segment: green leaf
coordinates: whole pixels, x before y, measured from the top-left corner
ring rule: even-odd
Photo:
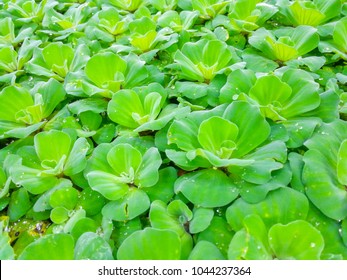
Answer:
[[[309,26],[303,26],[296,27],[292,35],[292,40],[293,40],[295,44],[295,48],[297,49],[298,53],[299,56],[303,55],[311,51],[317,47],[319,42],[319,36],[316,29]]]
[[[236,233],[230,243],[228,251],[228,259],[234,259],[257,260],[257,259],[266,260],[272,259],[271,253],[267,239],[267,230],[262,220],[259,216],[250,214],[243,221],[244,227]]]
[[[236,199],[238,195],[238,191],[232,180],[225,174],[221,170],[208,169],[190,173],[182,176],[175,182],[175,192],[177,193],[181,192],[187,199],[193,203],[198,206],[207,207],[218,207],[226,205]],[[213,180],[214,184],[209,184],[210,180]]]
[[[347,214],[347,207],[346,205],[347,195],[344,184],[341,184],[339,181],[343,182],[343,166],[339,157],[343,156],[345,143],[344,142],[347,138],[345,121],[337,120],[329,124],[322,125],[310,139],[304,143],[309,149],[304,156],[305,165],[303,171],[303,181],[306,187],[306,193],[308,197],[316,207],[322,211],[327,216],[336,220],[341,220],[345,218]],[[342,147],[339,153],[340,146]]]
[[[277,224],[271,227],[269,231],[269,243],[277,258],[282,259],[313,260],[319,259],[324,247],[324,240],[320,232],[307,222],[302,220],[297,220],[285,225]]]
[[[323,22],[325,18],[324,14],[314,7],[314,3],[310,8],[310,5],[305,5],[306,3],[296,1],[291,4],[289,9],[291,14],[291,18],[295,25],[305,25],[316,26]]]
[[[219,98],[222,103],[227,103],[231,102],[239,97],[240,93],[248,93],[251,88],[255,82],[256,81],[256,77],[254,72],[249,70],[242,69],[237,69],[229,74],[226,83],[221,89]]]
[[[180,200],[174,200],[168,205],[167,210],[167,212],[169,215],[177,218],[179,222],[180,223],[184,225],[185,224],[191,220],[193,216],[193,214],[192,212],[185,203]]]
[[[126,239],[124,241],[119,248],[117,254],[117,259],[122,260],[176,260],[180,259],[181,249],[181,242],[179,236],[174,232],[170,230],[164,230],[151,228],[147,228],[141,231],[137,231],[132,234]]]
[[[277,223],[286,223],[300,219],[304,219],[307,215],[309,207],[308,200],[305,195],[288,187],[284,187],[270,192],[264,200],[254,204],[245,202],[242,198],[238,199],[227,209],[226,214],[227,221],[231,225],[233,229],[238,230],[242,229],[242,221],[247,215],[254,214],[258,215],[264,222],[268,228]]]
[[[318,230],[319,230],[322,235],[324,239],[324,249],[321,256],[321,259],[331,259],[331,255],[339,257],[346,258],[347,256],[347,248],[344,242],[343,229],[344,221],[342,221],[342,226],[340,222],[339,222],[329,218],[322,213],[322,212],[312,205],[309,210],[308,216],[306,220],[311,224]],[[342,237],[341,234],[341,227],[342,229]]]
[[[99,53],[90,58],[87,63],[85,68],[85,72],[88,78],[97,86],[102,89],[108,89],[115,92],[119,90],[120,84],[124,82],[124,73],[127,67],[127,63],[119,56],[113,53],[109,52]]]
[[[254,47],[262,51],[265,55],[271,59],[277,59],[283,61],[287,61],[296,58],[305,54],[311,51],[317,47],[319,42],[319,36],[315,28],[308,26],[301,25],[293,29],[288,29],[285,36],[278,36],[278,39],[271,31],[264,29],[266,28],[261,28],[254,32],[248,42]]]
[[[157,182],[157,183],[149,188],[145,188],[143,189],[147,194],[151,201],[160,200],[166,203],[168,203],[174,195],[174,184],[177,178],[177,172],[175,168],[171,167],[166,167],[166,168],[159,170],[158,175],[159,173],[159,178]]]
[[[25,248],[18,258],[20,260],[72,260],[74,255],[74,241],[72,236],[67,234],[61,233],[56,234],[50,234],[42,237],[36,240]]]
[[[86,155],[89,150],[90,146],[86,138],[78,138],[75,142],[68,157],[64,167],[64,174],[68,175],[68,176],[79,173],[79,172],[83,171],[87,164],[87,162]]]
[[[229,64],[232,57],[232,53],[225,43],[218,40],[210,40],[202,39],[195,43],[190,42],[184,45],[181,51],[177,51],[175,54],[175,60],[178,64],[182,71],[182,78],[190,80],[196,80],[200,82],[204,82],[206,80],[212,80],[217,73],[218,72],[223,70]]]
[[[337,162],[337,175],[339,183],[346,186],[347,184],[347,139],[341,143],[341,144],[339,148]]]
[[[84,98],[86,99],[81,99],[71,103],[68,106],[69,110],[73,113],[77,115],[81,114],[82,112],[91,111],[95,113],[101,113],[106,111],[107,109],[108,102],[106,100],[99,98]]]
[[[193,234],[195,234],[205,230],[210,224],[214,216],[214,212],[212,209],[204,208],[198,208],[194,211],[193,218],[189,224],[189,232]]]
[[[179,216],[171,215],[167,210],[167,205],[163,202],[158,200],[153,202],[152,203],[150,209],[149,216],[152,228],[153,227],[154,228],[171,230],[175,232],[181,237],[187,234],[184,228],[184,223],[186,222],[179,220]]]
[[[151,147],[153,148],[148,149],[143,156],[142,159],[141,166],[140,164],[134,183],[139,187],[151,187],[157,183],[159,179],[159,175],[158,171],[162,163],[161,157],[159,152],[157,148]]]
[[[248,48],[243,51],[242,56],[243,59],[246,63],[247,69],[257,72],[269,73],[274,71],[275,69],[279,67],[278,63],[266,57],[259,52],[252,48]]]
[[[249,103],[241,101],[235,101],[228,106],[223,114],[223,118],[228,120],[237,125],[239,131],[238,136],[236,140],[237,149],[233,152],[233,157],[240,157],[248,153],[254,149],[262,143],[267,139],[270,133],[270,127],[269,125],[256,107],[249,104]]]
[[[16,184],[21,185],[29,192],[33,194],[40,194],[50,189],[59,184],[60,180],[56,177],[52,177],[38,176],[38,174],[43,170],[30,168],[22,165],[17,165],[10,168],[10,173],[13,180]]]
[[[106,198],[110,200],[117,200],[121,198],[128,193],[129,186],[121,180],[121,178],[106,172],[100,171],[90,171],[86,176],[90,185],[92,189],[102,194]]]
[[[334,43],[344,52],[346,52],[347,50],[347,42],[346,38],[347,30],[347,18],[345,17],[338,21],[334,28],[333,37]]]
[[[149,209],[150,205],[150,201],[147,195],[144,191],[136,189],[137,188],[133,188],[129,190],[126,196],[119,200],[113,201],[106,204],[102,210],[102,214],[107,217],[113,220],[120,221],[124,221],[131,220],[135,218],[143,213]]]
[[[49,203],[53,208],[61,206],[66,208],[70,210],[73,210],[77,203],[79,194],[77,190],[71,186],[67,186],[67,187],[60,188],[56,190],[50,194]]]
[[[220,251],[227,260],[227,253],[230,242],[234,234],[234,233],[228,224],[225,220],[225,218],[216,216],[212,219],[210,226],[205,230],[200,233],[199,233],[197,242],[201,242],[203,240],[208,241],[214,244]]]
[[[61,131],[53,130],[45,132],[41,132],[34,136],[34,141],[35,149],[38,156],[41,161],[52,161],[57,164],[65,155],[66,158],[69,154],[71,146],[71,139],[69,135]]]
[[[135,91],[131,90],[121,90],[116,93],[118,94],[113,95],[112,100],[109,102],[107,111],[109,116],[111,120],[123,126],[131,128],[135,128],[142,124],[140,120],[136,120],[133,116],[136,114],[142,117],[145,115],[144,109],[140,99],[138,95]]]
[[[319,94],[318,95],[319,86],[314,80],[310,74],[302,70],[290,69],[285,72],[282,78],[282,81],[288,84],[292,89],[292,94],[290,98],[286,103],[283,109],[282,114],[287,118],[292,118],[295,116],[306,113],[312,110],[317,108],[321,102]]]
[[[33,207],[33,210],[36,212],[42,212],[46,210],[50,210],[52,208],[49,201],[51,196],[56,190],[64,188],[72,187],[72,184],[70,180],[65,179],[61,179],[57,185],[45,192],[41,195],[35,203]]]
[[[130,180],[131,183],[134,179],[134,175],[137,171],[142,161],[142,155],[137,149],[132,146],[128,144],[118,144],[109,151],[107,155],[107,160],[110,165],[118,176],[123,176]]]
[[[341,227],[342,231],[342,237],[344,245],[346,246],[347,242],[347,220],[345,220],[347,219],[343,220]]]
[[[78,240],[80,236],[87,232],[97,232],[98,229],[100,229],[100,225],[98,220],[98,222],[90,218],[85,217],[81,217],[76,223],[75,222],[71,230],[71,235],[75,238],[73,239]],[[107,237],[105,236],[104,236],[106,241]]]
[[[174,143],[181,149],[185,151],[193,150],[199,147],[200,147],[200,145],[196,136],[198,133],[199,125],[192,120],[188,119],[183,119],[185,120],[175,120],[170,127],[167,134],[168,138],[168,144],[170,144]]]
[[[99,213],[105,204],[105,199],[97,192],[92,190],[91,188],[87,187],[80,194],[80,196],[78,204],[79,205],[85,210],[88,216],[93,216]]]
[[[220,251],[217,246],[210,242],[202,240],[197,243],[189,256],[188,260],[225,260],[224,256],[223,255]]]
[[[51,210],[50,217],[51,221],[55,223],[56,224],[61,224],[68,220],[69,218],[69,210],[64,207],[60,206],[57,207]]]
[[[12,192],[9,205],[8,208],[8,212],[7,212],[9,217],[12,222],[16,221],[27,213],[27,211],[31,208],[32,204],[28,193],[26,189],[22,188],[19,189],[19,190]]]
[[[26,89],[14,86],[10,86],[3,89],[0,93],[0,120],[15,122],[17,122],[17,113],[25,109],[30,106],[34,106],[34,102],[31,95]]]
[[[272,173],[276,170],[278,170],[283,167],[283,164],[286,160],[287,154],[287,149],[285,145],[282,141],[275,141],[258,148],[252,153],[247,155],[245,158],[253,161],[248,164],[244,165],[238,164],[232,165],[228,167],[228,171],[232,174],[236,174],[246,181],[251,183],[260,184],[264,184],[268,182],[272,177]]]
[[[74,251],[74,259],[79,260],[113,260],[112,250],[110,246],[103,238],[99,236],[95,233],[87,232],[80,236],[76,243]]]
[[[259,78],[251,89],[249,95],[253,98],[258,100],[259,104],[263,105],[267,105],[273,103],[271,102],[277,101],[281,104],[285,103],[290,96],[292,91],[290,87],[285,83],[283,83],[278,77],[271,75],[267,75],[269,76],[264,76]]]
[[[65,77],[69,70],[69,68],[73,59],[74,55],[74,51],[73,50],[70,46],[62,44],[62,42],[59,42],[55,43],[51,43],[46,46],[42,51],[43,58],[49,69],[54,72],[63,77]]]
[[[222,158],[230,158],[231,155],[234,149],[236,149],[235,139],[236,139],[239,131],[238,127],[233,123],[220,117],[212,117],[204,121],[200,124],[198,134],[198,138],[199,142],[203,148],[214,153],[218,156]],[[220,130],[216,130],[217,126],[218,127],[224,128]]]
[[[11,245],[10,244],[10,238],[7,232],[3,230],[4,225],[4,221],[1,221],[0,224],[0,247],[2,248],[0,252],[0,260],[13,260],[15,257],[14,251]]]
[[[42,117],[45,118],[49,117],[57,106],[65,99],[66,93],[64,88],[63,85],[54,79],[51,79],[37,90],[41,94],[43,103],[42,110]]]

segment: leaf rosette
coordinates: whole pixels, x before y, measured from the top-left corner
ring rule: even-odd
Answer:
[[[193,43],[190,42],[185,44],[182,49],[177,51],[174,57],[176,64],[182,71],[179,75],[181,78],[189,80],[202,82],[211,80],[218,74],[223,72],[231,63],[232,53],[227,44],[218,40],[210,40],[202,39],[197,42]]]
[[[131,54],[124,58],[123,58],[118,55],[111,52],[105,52],[103,53],[99,53],[91,57],[86,64],[85,73],[89,81],[84,81],[82,86],[85,93],[89,95],[97,94],[109,98],[122,88],[129,89],[141,85],[145,82],[149,75],[147,68],[145,66],[145,62],[139,59],[135,54]]]
[[[136,91],[132,90],[121,90],[114,94],[108,105],[108,115],[112,121],[119,124],[124,127],[134,129],[135,132],[150,130],[154,131],[162,128],[170,121],[177,116],[182,117],[189,113],[190,109],[187,107],[178,106],[173,104],[168,105],[167,102],[168,94],[160,84],[152,83],[146,87],[142,87],[141,90]]]
[[[42,76],[55,79],[59,81],[63,81],[67,77],[69,73],[78,71],[85,65],[86,61],[89,57],[89,50],[84,44],[80,44],[75,51],[70,45],[59,42],[54,42],[47,45],[42,49],[35,49],[33,53],[33,57],[26,66],[26,70],[30,73],[38,76]]]
[[[280,12],[295,26],[303,25],[316,26],[322,24],[339,15],[341,10],[341,1],[337,0],[326,1],[324,0],[302,1],[294,0],[296,1],[283,0],[278,1],[278,5],[280,8]]]
[[[347,38],[347,17],[344,17],[337,21],[332,33],[332,39],[325,41],[325,40],[320,42],[319,46],[319,50],[323,53],[331,53],[331,52],[335,53],[334,59],[343,58],[341,59],[347,60]]]
[[[56,130],[52,130],[45,132],[41,132],[35,135],[34,140],[34,146],[24,146],[18,149],[17,155],[12,155],[17,158],[10,170],[10,174],[12,178],[13,182],[24,187],[29,192],[33,194],[40,194],[58,185],[61,180],[67,180],[62,176],[71,176],[80,172],[84,169],[87,163],[86,155],[89,150],[89,144],[85,138],[81,138],[75,139],[65,132]]]
[[[33,132],[41,128],[46,123],[46,119],[50,116],[58,105],[65,99],[66,93],[62,85],[54,79],[50,79],[47,83],[42,83],[35,89],[35,93],[33,96],[25,87],[10,86],[3,89],[0,93],[0,139],[3,138],[13,137],[18,138],[25,138]]]
[[[240,32],[251,32],[257,29],[261,26],[269,19],[278,11],[277,7],[268,3],[263,3],[258,0],[242,0],[240,1],[233,1],[230,5],[230,10],[228,14],[229,22],[226,26],[230,26],[233,31]]]
[[[245,180],[256,183],[267,182],[271,177],[271,172],[281,168],[286,159],[286,149],[284,143],[280,141],[275,141],[271,143],[265,143],[270,134],[270,126],[257,108],[244,101],[236,101],[228,106],[222,105],[210,111],[203,111],[190,113],[186,118],[176,120],[171,124],[167,135],[170,148],[166,150],[166,154],[170,160],[180,167],[185,170],[193,170],[201,167],[205,168],[216,167],[227,167],[230,173],[238,174]]]
[[[227,82],[221,89],[219,98],[222,103],[227,103],[236,100],[246,100],[259,108],[262,115],[268,119],[279,125],[283,125],[289,136],[287,143],[288,147],[299,147],[311,136],[314,130],[322,121],[329,122],[333,121],[338,115],[338,97],[335,92],[329,90],[322,92],[319,85],[310,74],[303,70],[287,68],[284,72],[279,73],[264,75],[257,78],[254,72],[250,70],[236,70],[229,75]]]
[[[195,10],[199,11],[200,15],[203,19],[210,19],[215,17],[220,14],[224,14],[226,11],[229,5],[232,1],[228,0],[227,1],[223,0],[192,0],[192,6],[193,10]]]
[[[121,143],[119,144],[100,144],[93,152],[92,157],[88,160],[88,164],[85,170],[85,175],[92,189],[100,193],[109,200],[118,200],[127,195],[132,187],[136,187],[140,189],[150,187],[156,184],[159,179],[159,175],[158,170],[162,162],[159,152],[155,147],[149,148],[146,152],[142,153],[135,147],[127,143]]]

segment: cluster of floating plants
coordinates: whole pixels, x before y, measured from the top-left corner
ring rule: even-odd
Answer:
[[[347,47],[347,2],[343,0],[112,0],[108,1],[2,0],[0,6],[0,259],[190,259],[247,259],[347,259]]]

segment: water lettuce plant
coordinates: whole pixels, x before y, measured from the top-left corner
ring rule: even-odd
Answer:
[[[229,64],[232,57],[232,52],[225,43],[218,40],[209,40],[203,39],[195,43],[188,43],[183,46],[182,50],[178,50],[175,54],[175,61],[180,71],[180,77],[184,79],[203,82],[212,80],[218,73],[222,73]]]
[[[295,26],[304,25],[317,26],[326,22],[335,17],[339,16],[341,8],[341,1],[336,0],[328,1],[317,0],[309,1],[299,1],[279,0],[277,5],[280,7],[282,13],[289,22]]]
[[[287,28],[284,30],[280,30],[276,35],[275,31],[270,31],[263,27],[259,29],[254,32],[248,42],[255,48],[259,50],[267,57],[273,60],[278,60],[283,62],[297,58],[306,54],[314,49],[318,46],[319,42],[319,37],[315,28],[305,25],[301,25],[295,28]]]
[[[123,0],[101,1],[12,0],[0,2],[0,259],[25,260],[347,260],[347,76],[346,1],[300,0]]]

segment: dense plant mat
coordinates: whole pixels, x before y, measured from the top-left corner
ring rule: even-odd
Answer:
[[[347,4],[345,0],[267,0],[159,0],[61,1],[5,0],[0,3],[0,259],[247,259],[315,259],[347,259],[347,66]]]

